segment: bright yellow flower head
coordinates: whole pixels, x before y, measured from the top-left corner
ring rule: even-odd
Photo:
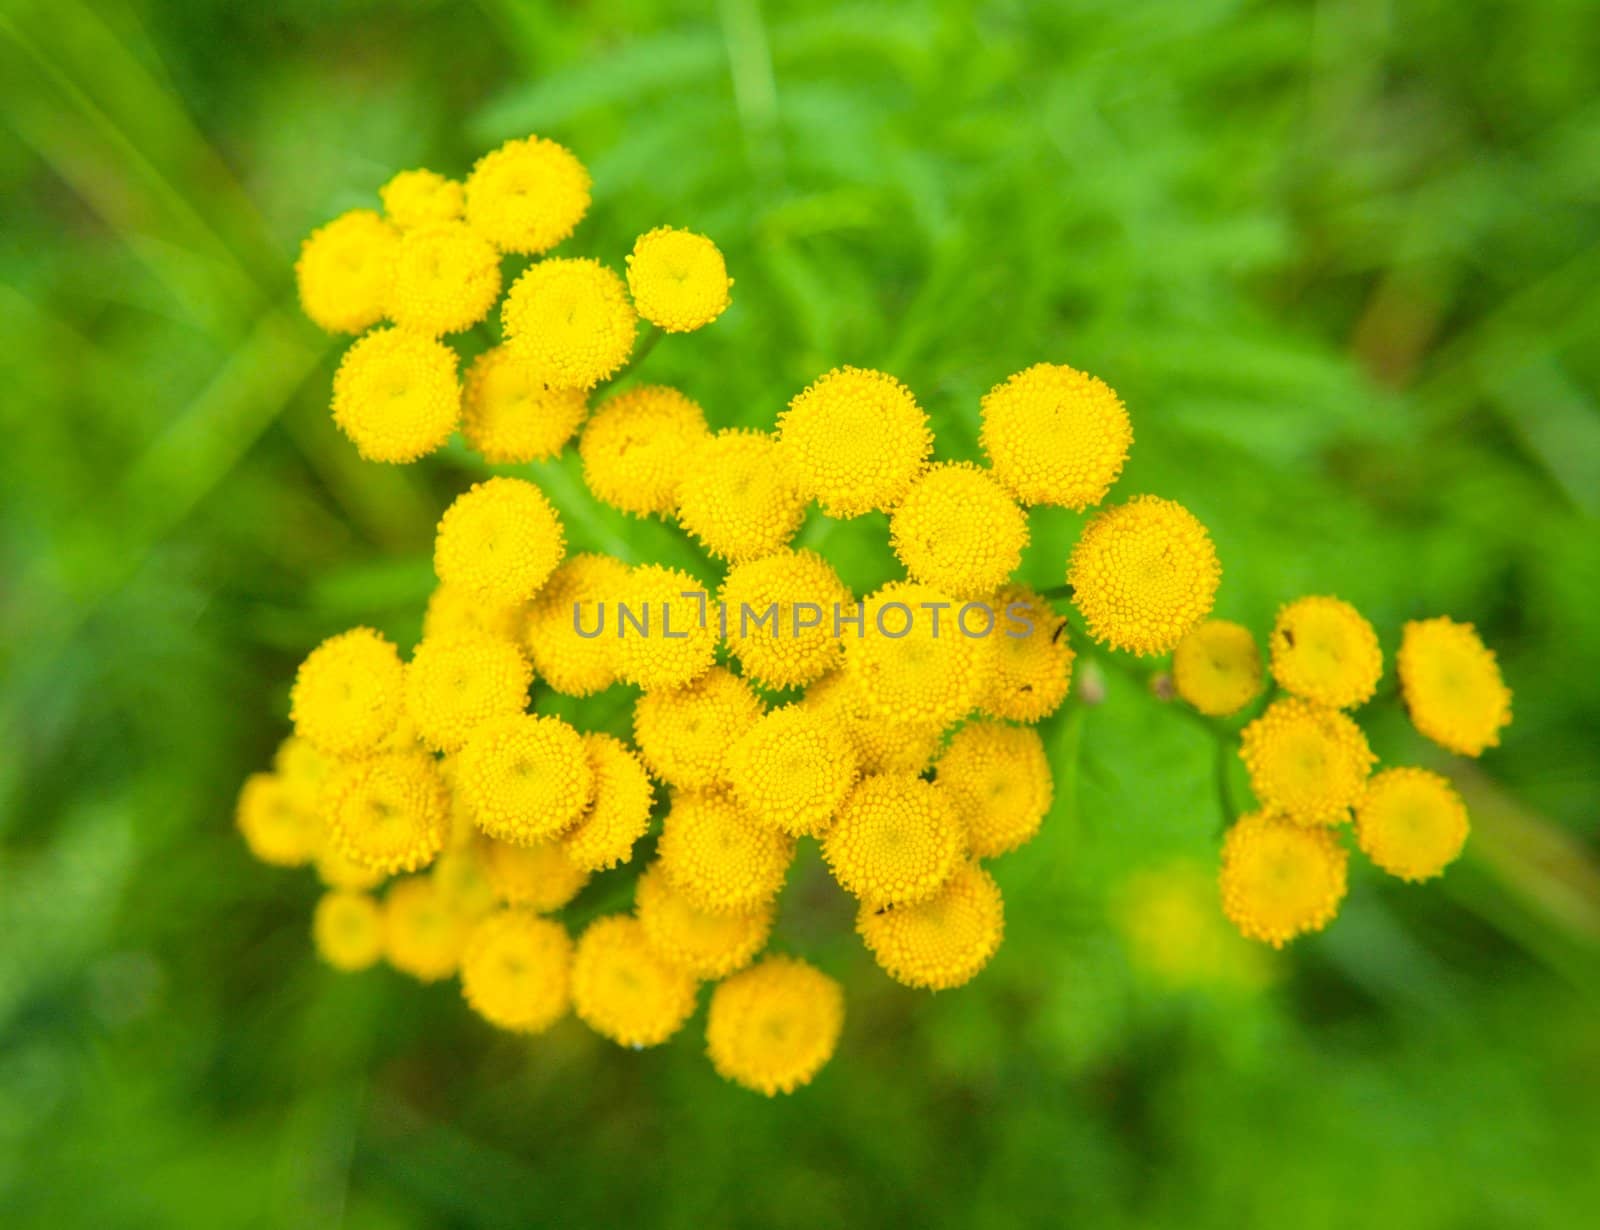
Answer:
[[[480,354],[468,370],[463,387],[462,430],[470,444],[491,464],[519,464],[556,457],[576,433],[586,412],[586,398],[582,390],[553,388],[544,382],[537,366],[516,348],[500,344]]]
[[[572,969],[572,997],[577,1016],[598,1033],[623,1046],[639,1048],[661,1044],[678,1031],[694,1010],[697,986],[696,978],[658,958],[648,945],[641,925],[634,917],[610,914],[591,923],[578,942]]]
[[[844,801],[834,824],[822,840],[822,852],[836,880],[848,891],[870,906],[904,905],[931,898],[948,880],[966,855],[966,838],[961,818],[950,796],[941,788],[908,773],[871,775],[863,779]]]
[[[315,857],[315,868],[319,881],[327,888],[352,891],[365,891],[378,887],[388,876],[381,869],[369,867],[351,857],[332,841],[323,841]]]
[[[511,140],[479,159],[465,183],[465,209],[468,222],[502,251],[539,256],[571,235],[589,207],[591,179],[581,162],[563,146],[544,138],[532,136],[519,140]]]
[[[966,461],[930,465],[913,483],[892,514],[890,525],[892,548],[913,579],[940,587],[957,598],[979,598],[1003,584],[1021,562],[1021,554],[1029,539],[1027,517],[991,474]]]
[[[846,729],[834,718],[814,708],[791,704],[771,712],[756,722],[729,748],[726,773],[734,796],[750,816],[794,836],[817,836],[826,830],[858,777],[858,756]]]
[[[449,797],[433,758],[421,752],[386,753],[342,765],[331,776],[324,789],[322,810],[326,816],[332,841],[352,860],[390,874],[427,867],[444,847],[449,828]]]
[[[273,766],[299,805],[309,810],[315,810],[320,797],[321,787],[337,764],[337,759],[320,751],[306,739],[291,734],[281,741],[273,756]]]
[[[968,847],[975,858],[986,859],[1014,850],[1034,837],[1053,801],[1053,780],[1041,737],[1033,728],[986,721],[968,723],[954,735],[938,761],[935,780],[954,802],[966,828]]]
[[[627,260],[627,281],[638,311],[643,318],[670,333],[693,331],[717,319],[730,305],[729,291],[733,283],[728,276],[722,253],[710,239],[689,231],[670,227],[659,227],[639,236]]]
[[[443,640],[467,637],[494,637],[515,641],[521,637],[521,609],[519,604],[485,603],[466,587],[439,583],[430,596],[423,616],[423,638]]]
[[[313,232],[304,242],[295,270],[302,309],[315,324],[330,332],[361,333],[386,315],[400,234],[373,210],[352,210]]]
[[[991,460],[995,477],[1022,503],[1056,505],[1079,510],[1099,503],[1119,476],[1133,440],[1128,414],[1115,392],[1097,378],[1063,365],[1040,363],[1015,374],[982,397],[980,442]]]
[[[1246,765],[1255,795],[1266,810],[1285,813],[1303,824],[1337,824],[1347,819],[1347,812],[1359,799],[1375,759],[1360,727],[1341,711],[1293,697],[1279,699],[1242,731],[1240,754]]]
[[[343,972],[358,972],[375,964],[383,954],[384,940],[383,916],[378,904],[364,892],[330,891],[320,898],[313,913],[312,936],[317,952],[329,965]]]
[[[464,208],[464,191],[461,183],[427,169],[413,169],[399,172],[378,190],[388,222],[403,231],[432,224],[456,221],[461,218]]]
[[[525,644],[542,679],[553,691],[581,698],[603,690],[616,681],[616,636],[612,603],[617,594],[625,593],[630,567],[610,556],[586,553],[570,557],[557,569],[528,606],[524,624]],[[600,635],[584,636],[579,631],[592,633],[602,627],[601,603],[606,604],[605,625]]]
[[[316,812],[308,807],[291,784],[279,774],[258,772],[249,776],[241,789],[236,808],[236,824],[253,856],[267,864],[286,867],[303,866],[317,856],[322,845],[323,826]]]
[[[816,500],[830,517],[851,518],[875,509],[888,511],[902,499],[922,469],[933,445],[927,417],[908,388],[886,373],[845,366],[826,373],[797,395],[779,417],[779,440],[794,481],[804,498]]]
[[[1371,699],[1382,673],[1382,656],[1375,630],[1352,605],[1334,597],[1306,596],[1280,608],[1271,638],[1272,673],[1278,684],[1290,693],[1337,708],[1351,708]]]
[[[638,323],[619,276],[610,268],[590,258],[551,258],[530,266],[511,287],[502,306],[503,332],[511,345],[525,355],[550,385],[587,390],[615,373],[629,360]]]
[[[452,839],[428,871],[446,903],[462,917],[481,918],[497,907],[498,898],[486,872],[482,851],[489,839],[475,833],[475,841],[456,845]]]
[[[915,904],[877,908],[864,902],[858,911],[857,928],[880,967],[894,980],[909,986],[937,990],[953,988],[969,982],[989,961],[1001,945],[1004,926],[1003,898],[990,873],[971,863],[959,867],[935,896]]]
[[[782,549],[763,557],[732,566],[724,579],[719,598],[727,611],[727,641],[730,652],[739,660],[745,675],[763,686],[780,689],[810,684],[838,666],[843,652],[840,640],[834,633],[834,610],[851,608],[855,599],[829,563],[815,551]]]
[[[718,619],[703,585],[688,573],[660,565],[643,565],[633,569],[609,606],[605,636],[614,637],[617,677],[646,690],[681,687],[692,682],[712,666],[719,637]]]
[[[647,384],[606,398],[596,409],[584,430],[578,446],[589,491],[605,504],[636,516],[669,515],[676,511],[678,487],[693,449],[710,435],[702,407],[674,389]]]
[[[865,599],[861,633],[853,626],[842,626],[846,674],[875,715],[904,724],[948,726],[973,709],[992,685],[996,634],[979,635],[986,623],[982,610],[966,623],[971,634],[962,633],[962,603],[928,585],[894,581]]]
[[[1220,884],[1224,912],[1244,936],[1279,946],[1301,934],[1322,930],[1337,914],[1347,887],[1347,854],[1330,829],[1304,826],[1287,819],[1254,813],[1241,817],[1229,831],[1223,843]]]
[[[766,944],[777,912],[771,901],[739,913],[711,913],[698,908],[673,886],[658,862],[650,864],[636,882],[636,913],[648,944],[656,957],[698,979],[718,979],[747,965]]]
[[[673,799],[657,846],[660,863],[676,889],[698,908],[713,913],[748,913],[770,902],[781,889],[794,853],[794,840],[773,827],[761,824],[744,813],[732,799],[720,794],[677,794]]]
[[[560,718],[520,714],[487,720],[475,729],[461,752],[457,772],[457,788],[483,832],[503,841],[524,845],[562,832],[576,824],[592,799],[593,776],[580,734]]]
[[[356,628],[323,641],[300,665],[291,694],[291,719],[297,734],[328,755],[353,756],[375,751],[395,730],[403,712],[403,664],[394,645],[371,628]]]
[[[645,762],[654,776],[682,790],[706,789],[723,784],[729,748],[757,722],[764,710],[763,702],[745,680],[716,665],[683,688],[653,690],[638,697],[634,710],[634,737]]]
[[[509,640],[489,637],[462,637],[437,640],[425,638],[416,648],[404,674],[407,711],[422,741],[435,750],[447,752],[458,750],[478,724],[488,718],[520,713],[525,707],[533,671],[517,646]]]
[[[1074,600],[1095,640],[1142,655],[1164,653],[1174,648],[1188,630],[1211,610],[1222,571],[1207,529],[1181,505],[1159,497],[1143,495],[1097,514],[1086,526],[1070,557],[1067,580],[1074,589]]]
[[[364,460],[405,464],[443,447],[456,427],[461,408],[454,352],[425,334],[394,328],[372,330],[353,344],[344,356],[333,380],[332,414],[338,427],[354,443]]]
[[[1446,749],[1464,755],[1479,756],[1485,748],[1499,745],[1499,730],[1511,722],[1511,691],[1504,685],[1494,653],[1483,644],[1473,625],[1440,617],[1406,623],[1397,663],[1403,699],[1417,731]]]
[[[486,838],[482,855],[484,873],[497,899],[511,906],[524,908],[536,914],[550,913],[565,907],[588,883],[589,873],[569,858],[560,839],[543,838],[525,846]]]
[[[844,1001],[841,984],[802,960],[785,956],[773,956],[719,983],[712,996],[707,1025],[707,1051],[714,1067],[723,1078],[769,1097],[807,1085],[834,1054],[843,1025]]]
[[[688,456],[677,492],[677,520],[715,557],[738,563],[769,555],[785,546],[799,528],[805,513],[805,503],[785,474],[775,439],[766,433],[730,428],[701,441]]]
[[[510,909],[496,912],[479,921],[466,937],[460,963],[462,992],[470,1007],[491,1024],[506,1030],[530,1034],[542,1033],[567,1013],[570,1001],[572,944],[562,925],[521,910]]]
[[[631,860],[634,846],[648,829],[653,802],[653,786],[638,755],[618,738],[601,732],[582,736],[595,783],[592,803],[576,826],[562,835],[562,843],[569,860],[588,871],[600,871]]]
[[[870,706],[854,681],[841,671],[823,678],[808,689],[803,705],[833,721],[845,732],[855,749],[861,773],[902,772],[919,774],[929,766],[938,750],[945,727],[942,723],[896,721],[893,715],[881,715]]]
[[[1359,846],[1380,869],[1407,881],[1421,881],[1441,875],[1447,865],[1459,855],[1469,834],[1468,812],[1459,794],[1445,777],[1421,768],[1401,767],[1386,770],[1373,776],[1355,810],[1356,833]]]
[[[1006,720],[1034,723],[1055,712],[1069,694],[1074,656],[1064,619],[1029,586],[1012,584],[1000,589],[988,600],[995,613],[996,625],[989,638],[994,646],[989,686],[978,703],[985,716]]]
[[[384,951],[389,963],[397,970],[426,983],[450,977],[457,970],[465,940],[469,921],[452,909],[433,880],[426,876],[412,876],[392,883],[386,894],[383,905]]]
[[[434,551],[434,569],[442,582],[469,590],[483,600],[500,606],[524,602],[535,594],[561,562],[565,552],[565,533],[558,513],[535,484],[511,477],[495,477],[475,484],[447,508],[439,524]]]
[[[461,221],[430,223],[404,232],[399,246],[387,314],[400,328],[432,336],[466,330],[486,318],[502,289],[499,256],[492,244]]]
[[[1262,691],[1263,673],[1259,651],[1249,629],[1239,624],[1219,619],[1207,619],[1195,625],[1174,649],[1172,679],[1177,695],[1203,714],[1216,717],[1231,716],[1255,699]]]

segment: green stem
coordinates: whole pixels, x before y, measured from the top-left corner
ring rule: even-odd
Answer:
[[[609,378],[598,383],[592,392],[596,394],[618,382],[633,372],[639,367],[661,339],[664,331],[656,325],[646,324],[643,341],[637,346],[626,364]]]

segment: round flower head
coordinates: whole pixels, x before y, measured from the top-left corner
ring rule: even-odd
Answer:
[[[461,183],[426,169],[414,169],[397,173],[378,190],[388,222],[403,231],[428,225],[455,221],[461,218],[464,207],[464,191]]]
[[[850,609],[855,601],[830,564],[815,551],[783,548],[765,557],[734,565],[726,575],[718,598],[726,610],[726,638],[731,653],[739,660],[745,675],[764,687],[779,689],[807,685],[837,667],[844,651],[834,628],[835,612]]]
[[[323,807],[332,840],[350,859],[389,874],[415,870],[430,864],[443,848],[448,834],[449,796],[433,759],[422,752],[404,752],[379,755],[341,765],[325,786]]]
[[[1053,800],[1053,780],[1042,740],[1033,728],[978,720],[958,730],[938,760],[935,780],[955,803],[966,826],[969,850],[976,858],[991,858],[1018,848],[1035,836]]]
[[[762,825],[744,813],[732,799],[719,794],[682,794],[674,797],[657,847],[660,862],[676,889],[699,909],[714,913],[746,913],[769,903],[780,891],[794,853],[794,841],[771,826]]]
[[[791,704],[770,713],[753,724],[728,750],[727,776],[734,796],[751,818],[776,827],[793,836],[815,836],[826,830],[858,777],[858,759],[853,743],[839,722],[820,710]]]
[[[1494,653],[1485,646],[1472,625],[1440,617],[1406,623],[1397,663],[1403,699],[1417,731],[1446,749],[1463,755],[1479,756],[1485,748],[1499,745],[1499,730],[1511,722],[1511,693],[1503,683]]]
[[[985,595],[1004,583],[1021,562],[1021,554],[1029,539],[1027,517],[992,475],[969,462],[953,462],[930,465],[913,483],[891,516],[890,527],[892,549],[914,579],[942,588],[955,597],[972,598]]]
[[[842,671],[821,679],[807,691],[803,706],[826,717],[844,731],[855,750],[859,769],[863,773],[900,772],[919,774],[929,766],[938,750],[945,728],[942,723],[896,721],[894,715],[881,715],[869,705],[855,682]]]
[[[686,230],[661,226],[638,237],[627,260],[627,282],[640,316],[670,333],[692,331],[712,322],[729,307],[732,279],[728,277],[722,253],[710,239]]]
[[[383,903],[384,951],[389,963],[397,970],[426,983],[450,977],[457,971],[469,923],[451,907],[430,877],[414,876],[394,882],[388,890]]]
[[[241,790],[236,807],[236,823],[252,855],[266,864],[286,867],[303,866],[316,856],[322,843],[323,827],[315,811],[307,808],[290,783],[277,773],[254,773],[247,778]]]
[[[384,328],[365,334],[347,350],[333,380],[332,414],[338,427],[354,443],[364,460],[400,464],[413,461],[445,445],[456,426],[461,406],[455,354],[432,337],[400,329]]]
[[[640,386],[612,396],[601,403],[585,427],[578,446],[587,487],[596,498],[618,510],[638,516],[673,514],[677,509],[678,487],[693,449],[710,435],[702,408],[677,390],[662,386]]]
[[[792,486],[780,462],[778,446],[770,434],[731,428],[701,441],[688,456],[677,492],[677,519],[713,556],[736,563],[768,555],[784,547],[799,528],[805,514],[805,501]]]
[[[1085,528],[1070,557],[1067,580],[1074,589],[1074,600],[1095,640],[1142,655],[1164,653],[1174,648],[1184,634],[1210,611],[1222,571],[1206,528],[1180,504],[1159,497],[1144,495],[1096,515]]]
[[[524,641],[539,675],[550,689],[568,696],[585,697],[603,690],[615,683],[616,631],[605,626],[614,595],[622,593],[631,571],[627,565],[609,556],[585,553],[568,558],[551,576],[527,608],[524,626]]]
[[[483,600],[500,605],[520,603],[534,596],[566,554],[564,532],[558,513],[535,484],[509,477],[495,477],[475,484],[447,507],[439,525],[434,550],[434,569],[442,582],[469,590]]]
[[[1244,936],[1279,946],[1301,934],[1320,930],[1335,917],[1347,889],[1347,855],[1330,829],[1305,827],[1286,819],[1254,813],[1241,817],[1228,832],[1222,847],[1220,885],[1224,912]]]
[[[953,801],[943,789],[910,774],[882,774],[865,777],[844,801],[835,822],[821,843],[824,856],[840,886],[873,907],[908,904],[931,898],[948,880],[966,854],[964,827]]]
[[[683,688],[653,690],[640,696],[634,707],[634,736],[646,764],[655,776],[675,787],[692,790],[709,788],[723,782],[729,748],[760,719],[765,707],[748,683],[721,667],[714,667]]]
[[[1360,705],[1372,697],[1382,672],[1382,657],[1375,631],[1353,606],[1335,597],[1306,596],[1280,608],[1271,638],[1271,663],[1273,676],[1284,690],[1304,698],[1341,709]]]
[[[648,946],[641,923],[627,915],[610,915],[591,922],[578,942],[572,968],[572,999],[577,1016],[598,1033],[624,1046],[639,1048],[661,1044],[678,1031],[694,1010],[697,986],[695,977],[661,960]]]
[[[1344,713],[1291,696],[1278,700],[1242,730],[1240,754],[1247,767],[1253,791],[1266,810],[1285,813],[1303,824],[1335,824],[1343,822],[1362,793],[1375,758],[1360,727]]]
[[[1119,476],[1133,439],[1128,414],[1115,392],[1097,378],[1063,365],[1040,363],[1015,374],[982,397],[980,442],[991,461],[994,475],[1021,503],[1055,505],[1080,510],[1099,503]]]
[[[637,321],[618,274],[596,260],[585,258],[551,258],[532,265],[512,285],[501,308],[505,336],[553,386],[588,389],[617,372],[627,361],[634,345]]]
[[[356,628],[323,641],[300,665],[291,694],[291,717],[296,734],[331,756],[353,756],[375,751],[395,730],[402,716],[404,667],[394,645],[371,628]]]
[[[486,720],[475,729],[462,750],[456,774],[457,788],[482,831],[503,841],[525,845],[562,832],[576,823],[592,799],[593,776],[580,734],[560,718],[520,714]]]
[[[481,850],[488,840],[480,837],[476,842],[461,845],[449,844],[430,869],[429,875],[450,907],[463,917],[477,919],[491,912],[498,904],[498,898],[487,876]]]
[[[572,956],[572,944],[562,925],[521,910],[501,910],[482,919],[466,936],[460,964],[462,993],[471,1008],[490,1023],[505,1030],[531,1034],[543,1032],[565,1015],[569,1006]]]
[[[346,854],[341,848],[330,841],[323,841],[315,859],[315,868],[319,881],[327,888],[360,892],[375,888],[383,883],[387,876],[381,869],[369,867]]]
[[[845,366],[826,373],[797,395],[778,419],[779,441],[792,477],[803,497],[816,500],[828,516],[851,519],[874,509],[888,511],[903,498],[922,469],[933,444],[926,416],[907,387],[885,373]]]
[[[700,980],[718,979],[747,965],[765,945],[777,913],[770,901],[745,912],[711,913],[700,909],[674,887],[658,863],[653,863],[643,872],[636,885],[636,913],[650,949],[662,961]]]
[[[281,741],[273,756],[273,767],[299,806],[308,811],[314,811],[318,805],[323,784],[338,763],[337,759],[317,750],[309,741],[296,735],[290,735]]]
[[[587,884],[590,873],[569,859],[560,840],[547,837],[524,846],[491,839],[486,840],[482,856],[485,876],[496,898],[511,906],[522,907],[536,914],[551,913],[568,905]]]
[[[946,726],[970,712],[991,686],[994,655],[994,635],[978,635],[985,623],[981,617],[967,622],[970,634],[962,631],[961,604],[942,591],[921,584],[893,582],[873,594],[863,604],[861,628],[844,627],[845,670],[874,715],[903,723]]]
[[[806,962],[793,957],[773,956],[719,984],[713,993],[707,1023],[707,1051],[715,1069],[724,1079],[770,1097],[807,1085],[834,1054],[843,1025],[844,1001],[841,984]]]
[[[653,788],[640,757],[622,741],[605,733],[592,733],[582,736],[594,781],[593,801],[578,823],[562,836],[562,845],[570,862],[589,871],[600,871],[631,860],[634,846],[648,829],[653,803]]]
[[[523,712],[533,672],[517,646],[508,640],[481,636],[438,640],[424,639],[417,647],[404,675],[407,711],[422,741],[435,750],[449,752],[460,748],[477,724],[489,718]]]
[[[895,981],[914,987],[939,990],[960,986],[971,980],[990,961],[1002,942],[1004,923],[1003,898],[991,875],[975,864],[960,866],[936,895],[921,903],[876,908],[864,903],[858,911],[857,928],[879,966]]]
[[[300,302],[307,316],[320,327],[330,332],[361,333],[385,316],[400,234],[374,211],[361,209],[348,212],[312,233],[304,242],[295,269]]]
[[[1468,835],[1468,815],[1464,802],[1449,781],[1440,775],[1420,768],[1404,767],[1386,770],[1373,776],[1355,810],[1356,833],[1359,846],[1378,868],[1407,881],[1421,881],[1437,876],[1460,854]]]
[[[538,256],[570,236],[589,207],[591,180],[587,170],[568,149],[548,139],[533,136],[508,142],[478,160],[465,184],[465,209],[468,223],[503,251]]]
[[[1248,628],[1226,620],[1208,619],[1194,625],[1174,649],[1172,679],[1177,695],[1202,714],[1215,717],[1231,716],[1260,694],[1262,687],[1262,665],[1254,639]]]
[[[719,637],[716,617],[710,610],[704,586],[687,572],[658,565],[634,567],[612,606],[612,622],[618,678],[647,690],[686,686],[712,666]]]
[[[423,638],[441,640],[491,637],[515,641],[521,637],[522,612],[519,604],[484,603],[467,587],[442,583],[436,586],[429,598],[423,617]]]
[[[994,613],[995,626],[989,637],[994,649],[989,686],[980,699],[979,708],[987,717],[1034,723],[1055,712],[1069,693],[1075,654],[1070,644],[1065,620],[1032,589],[1022,584],[1000,588],[987,602]]]
[[[383,954],[384,940],[383,916],[377,903],[364,892],[333,891],[323,894],[313,912],[312,937],[318,953],[329,965],[343,972],[358,972],[374,965]]]
[[[501,344],[479,355],[466,374],[463,390],[462,432],[470,443],[490,464],[519,464],[556,457],[579,428],[586,410],[586,397],[581,390],[552,388],[539,376],[539,369],[515,348]]]
[[[422,225],[403,233],[399,246],[387,314],[400,328],[433,336],[467,330],[487,316],[499,296],[501,281],[499,257],[492,244],[463,222],[449,221]]]

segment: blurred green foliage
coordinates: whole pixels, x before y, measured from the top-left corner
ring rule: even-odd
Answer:
[[[588,4],[9,0],[0,10],[1,341],[7,373],[0,466],[0,1217],[9,1226],[982,1225],[1581,1226],[1600,1205],[1596,843],[1600,652],[1600,192],[1600,28],[1589,0],[1183,0],[802,5],[599,0]],[[1122,675],[1109,674],[1107,702],[1046,726],[1062,796],[1041,839],[996,867],[1009,904],[1007,946],[969,989],[931,998],[887,983],[850,934],[849,910],[807,855],[786,892],[781,938],[846,981],[850,1015],[841,1052],[809,1091],[772,1104],[717,1081],[690,1031],[660,1051],[626,1055],[571,1023],[534,1044],[492,1034],[447,987],[419,988],[384,970],[344,980],[308,954],[309,879],[252,865],[230,827],[233,791],[282,736],[293,665],[319,637],[359,621],[416,634],[436,511],[479,472],[464,450],[409,469],[361,465],[326,416],[335,347],[297,315],[290,271],[298,238],[408,165],[461,173],[490,145],[535,130],[568,143],[595,171],[596,205],[573,247],[618,262],[636,232],[669,221],[713,234],[736,276],[735,306],[714,329],[658,347],[643,370],[700,398],[715,423],[765,424],[810,377],[841,361],[883,367],[907,380],[935,416],[942,456],[975,456],[978,395],[1013,370],[1047,358],[1103,374],[1132,407],[1138,443],[1119,493],[1154,490],[1186,502],[1213,529],[1227,570],[1218,612],[1265,630],[1277,603],[1302,592],[1338,592],[1371,616],[1391,654],[1405,618],[1444,612],[1479,623],[1517,694],[1506,744],[1462,776],[1477,827],[1465,861],[1425,889],[1357,870],[1344,916],[1276,961],[1268,989],[1163,988],[1133,961],[1108,909],[1129,873],[1173,856],[1215,858],[1211,740]],[[576,543],[662,557],[671,536],[592,515],[570,459],[540,472]],[[858,586],[889,575],[878,523],[833,530],[827,547]],[[1054,585],[1079,518],[1041,512],[1025,572]],[[1385,759],[1437,761],[1398,719],[1370,724]]]

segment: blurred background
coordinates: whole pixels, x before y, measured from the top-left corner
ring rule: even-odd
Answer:
[[[1192,0],[762,5],[755,0],[436,3],[10,0],[0,7],[0,346],[6,374],[0,416],[0,1214],[7,1226],[983,1225],[1210,1226],[1576,1227],[1600,1207],[1599,875],[1600,589],[1600,27],[1590,0]],[[978,396],[1032,361],[1063,361],[1104,376],[1130,405],[1137,441],[1118,495],[1154,490],[1188,504],[1213,530],[1226,570],[1217,612],[1265,632],[1278,603],[1305,592],[1339,593],[1372,618],[1391,656],[1405,619],[1444,612],[1479,624],[1515,691],[1516,724],[1479,764],[1449,764],[1388,711],[1366,722],[1383,759],[1447,767],[1469,797],[1474,838],[1442,882],[1410,887],[1353,860],[1350,900],[1332,929],[1274,955],[1222,930],[1211,884],[1219,825],[1209,735],[1123,674],[1043,727],[1060,797],[1040,839],[994,865],[1007,898],[1008,942],[973,985],[934,997],[890,984],[860,947],[812,849],[790,879],[778,939],[845,981],[850,1014],[839,1053],[809,1090],[772,1103],[719,1081],[702,1055],[703,1013],[667,1047],[630,1055],[569,1022],[535,1043],[497,1034],[466,1011],[453,984],[421,987],[385,969],[341,978],[310,954],[313,876],[254,865],[231,826],[235,789],[284,736],[293,667],[322,636],[359,622],[416,637],[437,512],[482,471],[463,448],[403,469],[362,464],[328,420],[329,381],[340,350],[297,313],[291,267],[300,237],[411,165],[462,175],[488,147],[535,130],[570,145],[595,173],[595,208],[568,250],[619,262],[638,232],[668,221],[713,235],[735,275],[734,308],[712,329],[662,344],[641,370],[700,399],[714,424],[765,425],[811,377],[842,361],[888,369],[908,381],[935,418],[942,457],[975,457]],[[571,458],[539,469],[576,542],[655,558],[670,536],[594,515]],[[880,521],[840,528],[826,547],[858,586],[891,575]],[[1040,512],[1026,576],[1057,585],[1077,518]]]

